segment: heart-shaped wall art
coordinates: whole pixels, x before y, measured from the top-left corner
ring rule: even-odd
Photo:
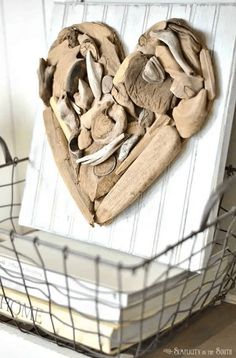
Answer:
[[[47,107],[44,112],[44,121],[49,141],[59,170],[70,192],[83,214],[90,224],[103,224],[108,223],[138,198],[160,175],[182,150],[187,139],[200,130],[204,123],[215,96],[215,79],[209,51],[190,27],[182,19],[172,19],[155,24],[139,38],[136,50],[125,58],[121,42],[113,29],[102,23],[84,23],[65,28],[59,34],[49,51],[47,60],[41,59],[38,72],[40,96]]]

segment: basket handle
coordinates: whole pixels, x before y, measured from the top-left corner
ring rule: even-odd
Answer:
[[[13,160],[8,147],[6,143],[2,137],[0,135],[0,144],[4,157],[5,164],[10,164],[14,161]]]

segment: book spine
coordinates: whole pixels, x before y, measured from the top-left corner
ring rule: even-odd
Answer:
[[[37,324],[41,324],[42,323],[41,310],[37,308],[32,308],[32,309],[24,303],[22,303],[18,300],[13,300],[12,298],[3,296],[4,295],[0,295],[0,312],[5,316],[14,318],[31,324],[34,322]]]
[[[74,341],[78,344],[84,345],[99,351],[102,346],[103,353],[111,354],[111,342],[114,329],[111,325],[107,325],[103,323],[99,323],[99,330],[96,320],[90,320],[83,317],[74,311],[70,312],[68,308],[66,309],[58,305],[52,304],[49,308],[49,304],[41,300],[31,297],[29,301],[27,296],[13,290],[5,288],[4,293],[0,291],[0,314],[37,327],[48,333],[52,333],[57,336],[70,341]]]

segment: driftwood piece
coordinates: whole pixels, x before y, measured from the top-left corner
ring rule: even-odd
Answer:
[[[105,114],[103,110],[102,110],[95,116],[91,126],[91,134],[94,141],[100,144],[109,144],[110,142],[121,134],[124,133],[127,127],[127,121],[126,114],[123,107],[113,103],[112,107],[106,109]]]
[[[72,25],[61,30],[59,33],[57,38],[53,43],[50,48],[50,52],[55,48],[59,46],[62,42],[67,41],[69,49],[70,48],[72,48],[78,45],[78,36],[79,32],[76,26],[74,25]]]
[[[106,94],[103,94],[101,99],[100,100],[99,102],[98,100],[98,104],[101,105],[104,103],[108,103],[112,104],[116,102],[115,101],[113,97],[110,93]]]
[[[167,21],[168,25],[169,28],[174,31],[178,33],[178,32],[182,32],[187,34],[191,36],[195,42],[201,44],[201,42],[198,37],[195,33],[186,22],[185,20],[177,18],[172,18]]]
[[[74,174],[70,165],[69,164],[69,158],[68,151],[67,142],[64,135],[58,122],[55,118],[51,109],[52,108],[44,109],[44,120],[47,136],[53,153],[54,159],[60,172],[63,179],[73,198],[84,216],[91,225],[94,225],[94,220],[93,205],[86,194],[82,191],[79,184],[75,182],[74,178]]]
[[[159,44],[159,40],[155,39],[151,36],[151,32],[154,31],[165,30],[167,26],[167,22],[166,21],[162,21],[155,24],[150,28],[142,35],[140,37],[138,41],[138,45],[136,50],[142,52],[143,54],[154,55],[156,46]]]
[[[105,113],[103,111],[99,111],[96,116],[92,122],[91,128],[91,132],[93,140],[97,143],[104,144],[108,144],[110,141],[111,137],[113,137],[113,140],[116,135],[114,136],[112,133],[115,125],[114,124],[113,120]],[[123,128],[120,133],[119,134],[123,133]]]
[[[165,126],[169,124],[171,120],[171,118],[166,115],[158,115],[156,119],[152,126],[149,128],[144,136],[135,147],[131,152],[129,155],[117,169],[116,172],[117,175],[124,173],[127,169],[138,157],[147,146],[152,139],[160,128]]]
[[[158,60],[156,56],[152,56],[147,62],[143,70],[142,75],[143,79],[147,82],[151,83],[160,82],[162,83],[165,79],[165,72],[162,66]]]
[[[129,135],[135,135],[141,137],[145,134],[146,131],[144,126],[143,126],[138,122],[135,119],[134,121],[128,122],[126,132]]]
[[[101,197],[99,198],[94,200],[94,211],[98,211],[97,210],[100,204],[104,198],[105,197]]]
[[[178,98],[190,98],[197,94],[203,87],[203,78],[200,76],[195,76],[187,75],[184,73],[178,73],[177,75],[176,73],[174,80],[170,89],[173,94]]]
[[[80,78],[83,79],[86,71],[84,62],[83,60],[79,61],[81,66],[78,66],[78,60],[77,56],[79,53],[79,46],[72,48],[68,48],[68,42],[66,42],[63,47],[63,50],[59,58],[59,54],[54,58],[53,54],[49,54],[48,61],[53,65],[57,65],[54,73],[53,90],[53,95],[59,98],[64,91],[65,91],[69,81],[67,77],[71,78],[71,71],[74,69],[78,73]],[[78,88],[78,76],[74,78],[75,84],[77,82],[77,86],[75,85],[75,89]],[[58,50],[55,47],[54,51]],[[76,63],[76,68],[74,67]]]
[[[149,83],[144,80],[142,76],[142,72],[148,60],[147,56],[139,52],[137,52],[135,56],[133,56],[129,63],[128,69],[126,71],[125,82],[125,86],[127,90],[129,96],[133,102],[141,108],[145,108],[153,112],[162,114],[167,112],[170,107],[173,94],[169,91],[172,83],[171,77],[167,77],[165,81],[157,83]]]
[[[79,79],[80,79],[84,78],[86,73],[85,62],[83,59],[77,59],[79,60],[75,61],[69,70],[67,76],[65,84],[65,92],[72,94],[74,94],[76,91],[77,93],[79,82],[78,84]]]
[[[86,63],[87,73],[89,84],[95,98],[99,100],[101,97],[102,92],[101,87],[101,83],[103,71],[102,65],[94,61],[93,59],[90,51],[87,51],[86,58]]]
[[[143,34],[139,39],[138,44],[136,48],[136,51],[138,51],[144,54],[149,55],[154,55],[155,53],[155,48],[156,46],[159,42],[159,40],[153,38],[148,34]]]
[[[123,133],[126,129],[127,125],[127,120],[126,113],[123,107],[115,103],[110,107],[109,106],[108,113],[110,117],[111,117],[114,122],[117,123],[117,127],[123,129]],[[115,125],[114,129],[116,126],[116,124]],[[121,129],[118,130],[121,131]]]
[[[103,102],[98,102],[91,108],[85,113],[80,117],[81,125],[86,128],[89,129],[91,129],[92,123],[95,119],[97,115],[98,115],[102,112],[108,110],[112,103],[111,101],[105,101]]]
[[[85,192],[88,196],[92,202],[94,202],[100,198],[105,196],[111,189],[119,179],[120,177],[115,174],[114,170],[106,175],[102,176],[101,177],[95,174],[96,169],[97,170],[102,170],[100,169],[102,168],[98,169],[101,165],[106,165],[105,162],[95,167],[92,167],[88,165],[81,166],[80,172],[79,175],[79,180],[81,187]]]
[[[181,100],[177,107],[174,108],[173,113],[173,117],[175,121],[177,129],[180,134],[182,138],[188,138],[200,130],[204,123],[206,118],[207,112],[207,91],[203,88],[196,96],[189,99],[185,99]]]
[[[103,177],[108,175],[112,173],[114,170],[116,166],[117,161],[115,155],[113,155],[110,157],[104,162],[98,165],[93,167],[94,174],[98,177]]]
[[[104,38],[101,44],[100,49],[100,50],[102,54],[101,58],[99,59],[99,63],[101,63],[106,70],[106,74],[112,76],[114,76],[119,68],[121,62],[118,56],[116,44],[112,43],[108,38]]]
[[[75,155],[69,151],[69,160],[68,162],[72,169],[71,172],[72,177],[73,175],[73,180],[77,186],[78,181],[79,169],[80,169],[77,163],[76,164],[76,160],[78,156]],[[91,209],[92,211],[92,207],[91,205]]]
[[[78,46],[76,50],[70,50],[68,41],[69,40],[65,39],[59,43],[55,46],[51,46],[50,50],[49,51],[47,60],[50,65],[52,65],[56,66],[59,61],[63,56],[67,55],[72,54],[73,58],[73,63],[75,59],[74,54],[75,51],[77,56],[79,51],[79,47]]]
[[[89,147],[92,143],[92,139],[90,130],[89,130],[84,127],[85,128],[82,128],[80,133],[78,137],[78,146],[80,150],[83,150]]]
[[[82,156],[82,152],[80,148],[79,147],[78,143],[79,131],[80,130],[76,129],[74,131],[73,130],[69,139],[68,144],[69,151],[73,156],[76,159],[80,158]],[[75,164],[76,166],[76,161]]]
[[[88,110],[90,107],[94,99],[94,97],[92,91],[87,83],[88,82],[82,81],[84,80],[79,79],[78,84],[78,92],[75,93],[73,97],[74,97],[75,103],[76,105],[84,110]]]
[[[55,116],[58,121],[59,124],[67,140],[68,141],[69,141],[71,134],[71,130],[66,123],[62,120],[57,106],[57,102],[54,97],[51,97],[50,102],[50,104],[54,113]]]
[[[124,84],[122,83],[120,83],[115,86],[113,86],[111,94],[117,103],[125,108],[125,109],[132,117],[136,118],[136,115],[134,103],[131,101],[130,97],[129,97]]]
[[[72,107],[79,117],[80,117],[81,113],[82,115],[82,110],[76,103],[75,104],[73,100],[70,100],[70,103],[71,107]]]
[[[173,78],[175,78],[175,75],[179,73],[183,73],[183,71],[179,65],[175,60],[168,47],[161,45],[155,47],[155,54],[161,63],[165,71]]]
[[[191,33],[186,33],[182,27],[177,33],[180,43],[183,54],[187,61],[194,70],[195,73],[200,75],[202,74],[201,67],[199,59],[199,54],[202,48],[201,44],[194,39],[190,34]]]
[[[78,159],[76,162],[79,164],[80,163],[85,165],[89,164],[92,166],[94,166],[102,163],[106,160],[120,147],[123,142],[125,138],[125,134],[120,134],[119,136],[114,139],[108,144],[96,152],[92,154],[90,154]]]
[[[71,103],[66,92],[64,92],[59,99],[56,104],[57,108],[57,110],[61,119],[68,125],[71,130],[74,130],[78,128],[79,126],[79,118],[78,116],[71,105]]]
[[[176,61],[180,66],[186,74],[190,75],[194,74],[194,72],[185,59],[183,55],[179,40],[175,33],[168,29],[167,30],[157,31],[151,33],[151,36],[160,40],[166,44]]]
[[[41,58],[39,62],[38,76],[39,82],[39,95],[40,97],[43,101],[46,106],[49,106],[50,99],[52,95],[52,91],[53,77],[55,70],[56,66],[54,65],[48,65],[48,62]]]
[[[109,75],[105,75],[102,80],[102,90],[103,94],[107,94],[111,92],[113,84],[113,77]]]
[[[135,146],[138,141],[140,137],[139,135],[133,134],[121,145],[119,153],[118,160],[121,161],[125,160],[134,146]]]
[[[189,28],[187,24],[183,21],[181,22],[177,21],[176,22],[175,19],[168,21],[168,28],[175,32],[176,32],[180,42],[181,48],[183,52],[184,56],[187,60],[189,64],[193,67],[196,73],[201,75],[202,74],[201,67],[199,59],[199,54],[203,46],[197,35],[195,34],[193,30]]]
[[[95,199],[100,199],[98,198],[104,197],[105,199],[105,195],[109,193],[110,191],[114,186],[117,182],[119,180],[120,176],[116,174],[114,170],[111,173],[105,176],[99,178],[96,190],[96,195]],[[93,169],[97,168],[97,166]]]
[[[127,71],[130,65],[130,61],[134,58],[132,57],[136,57],[137,53],[138,52],[134,52],[134,53],[129,54],[122,63],[118,69],[113,79],[113,84],[116,86],[120,84],[120,83],[124,83],[125,81]]]
[[[204,84],[205,88],[208,92],[208,98],[210,101],[214,100],[214,99],[216,95],[216,88],[215,79],[212,62],[211,60],[210,53],[207,49],[202,49],[202,51],[200,53],[200,59],[202,71],[204,79]]]
[[[78,37],[79,33],[78,29],[77,29],[73,27],[72,28],[70,32],[67,37],[68,42],[68,46],[71,48],[73,48],[79,45]]]
[[[201,46],[202,46],[202,42],[200,40],[198,36],[192,28],[182,19],[169,19],[168,22],[168,28],[177,33],[185,33],[185,34],[190,36],[195,42],[195,46],[197,49],[197,44]]]
[[[98,45],[98,49],[101,55],[99,61],[105,68],[105,74],[108,74],[114,76],[117,70],[119,65],[125,58],[124,53],[123,47],[116,33],[113,29],[106,25],[101,23],[92,23],[86,22],[81,24],[77,25],[78,29],[83,33],[85,33],[89,36],[93,38]]]
[[[119,178],[114,171],[116,167],[117,163],[116,156],[112,154],[107,160],[102,163],[95,166],[85,165],[80,166],[79,180],[81,187],[89,197],[92,202],[102,197],[108,193],[115,183]],[[101,145],[94,143],[91,146],[85,150],[86,155],[91,155],[95,153],[101,149]]]
[[[95,61],[96,59],[96,62],[99,58],[99,52],[96,45],[94,41],[91,37],[86,34],[79,34],[77,38],[80,45],[80,52],[83,57],[86,57],[87,52],[90,51]]]
[[[50,52],[64,41],[68,42],[68,38],[72,32],[76,30],[80,33],[85,34],[94,39],[98,46],[99,47],[104,38],[108,38],[110,41],[116,45],[117,51],[120,61],[123,61],[124,57],[125,57],[123,48],[119,39],[114,29],[105,24],[96,22],[86,22],[79,24],[75,24],[71,26],[65,28],[60,31],[57,38],[53,43],[50,49]]]
[[[153,123],[155,118],[155,114],[153,112],[146,109],[142,109],[142,110],[139,115],[138,121],[140,125],[146,128],[151,126]]]
[[[159,130],[137,159],[121,177],[104,199],[96,211],[96,222],[103,224],[110,221],[131,204],[154,182],[163,171],[176,157],[179,153],[182,147],[181,140],[177,131],[174,127],[168,126],[163,126]]]
[[[98,180],[96,176],[94,175],[92,166],[86,165],[85,165],[80,167],[79,176],[79,181],[81,188],[89,198],[91,202],[95,202],[94,201],[96,197],[96,189]]]

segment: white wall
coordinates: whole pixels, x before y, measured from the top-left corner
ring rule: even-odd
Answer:
[[[38,103],[38,90],[37,75],[38,57],[46,55],[47,41],[45,27],[49,26],[50,11],[52,4],[52,0],[0,0],[0,92],[1,96],[0,107],[0,131],[2,136],[8,141],[11,150],[14,155],[21,156],[27,156],[29,149],[34,118]]]
[[[38,98],[37,68],[39,57],[45,56],[47,52],[47,45],[46,30],[49,26],[53,0],[0,0],[0,134],[6,141],[13,156],[24,157],[28,156],[30,145],[32,132],[36,110],[40,102]],[[0,205],[8,204],[10,200],[10,187],[0,189]],[[0,170],[0,184],[4,184],[10,181],[11,168]],[[25,174],[25,166],[20,165],[17,169],[17,174],[21,179]],[[9,215],[9,208],[1,208],[0,215],[0,220]],[[3,156],[0,152],[0,164],[3,164]],[[16,190],[16,200],[19,201],[18,195],[20,191]],[[18,208],[13,211],[16,213]]]

